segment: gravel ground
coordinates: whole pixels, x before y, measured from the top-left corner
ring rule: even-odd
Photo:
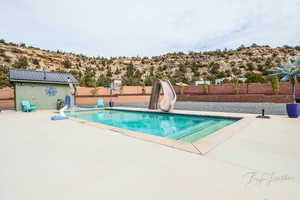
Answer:
[[[244,113],[251,113],[256,114],[261,113],[261,110],[264,109],[266,114],[279,115],[286,115],[286,113],[285,104],[279,103],[248,103],[226,102],[176,102],[175,107],[175,109],[182,110],[208,111],[223,112]],[[148,107],[148,103],[126,103],[120,104],[116,104],[116,106],[137,107],[142,108],[146,108]]]

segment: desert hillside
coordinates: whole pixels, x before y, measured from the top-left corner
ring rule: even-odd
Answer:
[[[190,52],[186,54],[181,52],[162,55],[149,58],[147,57],[114,57],[110,58],[96,57],[89,57],[82,55],[57,51],[50,51],[28,46],[24,44],[18,44],[10,43],[0,40],[0,81],[3,83],[7,82],[7,73],[9,68],[41,70],[45,67],[47,71],[67,72],[71,73],[80,81],[80,85],[89,87],[102,86],[107,86],[113,78],[121,78],[123,85],[151,85],[152,81],[155,77],[165,77],[171,80],[171,82],[184,82],[190,84],[199,79],[214,81],[216,79],[225,78],[225,82],[238,77],[247,77],[249,82],[261,82],[268,81],[266,75],[269,68],[276,66],[287,58],[294,56],[300,52],[300,46],[293,47],[287,46],[272,48],[268,46],[259,46],[255,44],[245,48],[242,44],[238,49],[232,50],[221,50],[202,52]]]

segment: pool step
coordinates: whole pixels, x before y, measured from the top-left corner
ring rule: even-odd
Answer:
[[[194,142],[214,132],[232,123],[231,121],[219,121],[213,125],[205,128],[197,132],[190,135],[188,135],[180,139],[181,141],[190,142]]]
[[[214,125],[215,123],[216,125],[216,121],[204,121],[198,124],[187,128],[182,131],[178,132],[175,134],[173,134],[166,137],[173,139],[177,139],[180,140],[182,138],[187,136],[192,133],[197,131],[197,132],[201,130]]]

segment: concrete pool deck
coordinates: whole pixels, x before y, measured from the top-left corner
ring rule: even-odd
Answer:
[[[124,136],[116,132],[84,124],[72,120],[50,121],[53,111],[41,111],[30,113],[18,113],[11,111],[0,112],[0,200],[70,199],[180,199],[228,199],[249,200],[257,199],[266,200],[283,199],[296,200],[300,199],[300,119],[289,119],[285,116],[274,116],[270,119],[258,119],[254,118],[244,127],[231,137],[218,145],[204,155],[200,155],[178,150],[142,140]],[[221,113],[209,113],[215,115],[221,115]],[[202,112],[205,116],[208,112]]]
[[[286,115],[286,104],[282,103],[252,103],[230,102],[197,102],[181,101],[177,101],[175,104],[175,109],[184,110],[201,111],[218,112],[223,112],[244,113],[257,114],[262,112],[262,109],[264,109],[266,114],[277,115]],[[148,102],[143,102],[145,103],[116,103],[117,106],[131,107],[140,108],[148,108]],[[95,105],[91,105],[89,106],[93,106]]]

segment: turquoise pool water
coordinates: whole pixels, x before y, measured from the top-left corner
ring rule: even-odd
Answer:
[[[120,128],[143,133],[189,142],[193,142],[213,133],[218,130],[233,123],[237,121],[238,119],[197,116],[162,113],[140,112],[131,111],[111,110],[96,110],[98,111],[80,112],[75,112],[67,114],[68,116],[85,120],[93,122],[98,122],[107,125]]]

